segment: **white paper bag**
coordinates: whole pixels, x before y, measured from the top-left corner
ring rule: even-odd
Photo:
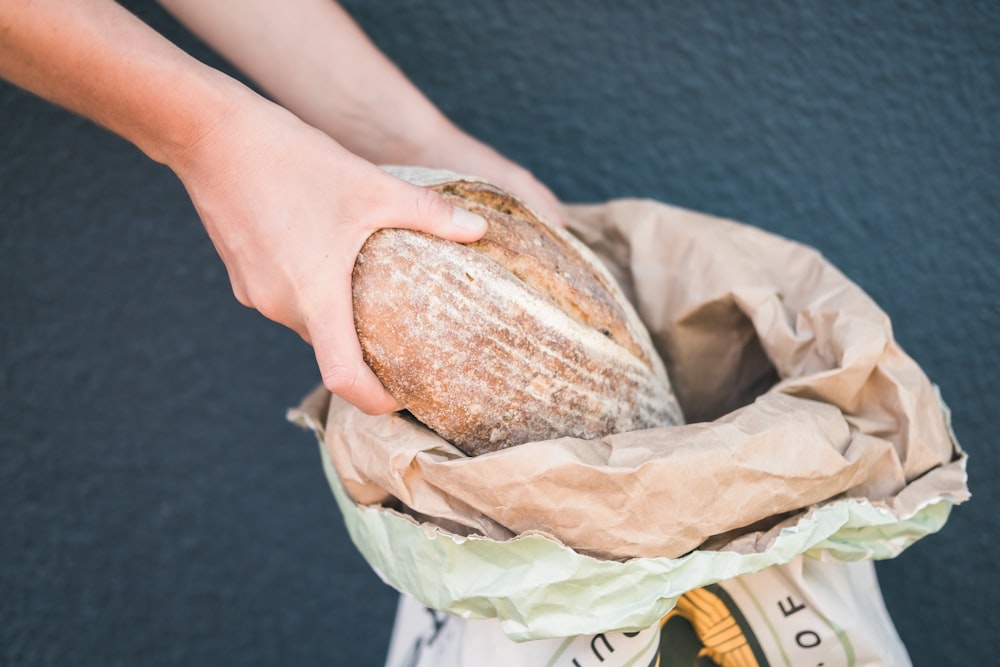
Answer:
[[[658,623],[646,630],[516,642],[507,637],[496,619],[465,619],[427,608],[408,595],[402,595],[385,667],[591,667],[663,667],[700,665],[726,667],[820,666],[825,667],[905,667],[911,663],[885,608],[871,561],[847,562],[800,557],[794,561],[689,592],[679,598],[677,606]]]

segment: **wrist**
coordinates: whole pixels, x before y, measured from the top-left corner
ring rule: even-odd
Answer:
[[[133,136],[126,136],[150,158],[167,166],[182,178],[197,168],[204,156],[204,147],[213,142],[213,138],[238,119],[240,109],[247,104],[262,102],[261,98],[236,80],[198,63],[194,70],[167,78],[165,84],[174,84],[173,92],[158,102],[158,112],[145,115],[136,124]]]
[[[421,166],[442,166],[442,158],[449,152],[445,147],[459,144],[458,136],[462,134],[448,119],[435,108],[428,106],[417,109],[411,109],[400,117],[382,117],[395,106],[387,105],[356,116],[365,121],[353,126],[328,116],[321,119],[305,119],[325,132],[350,151],[372,163]]]
[[[443,116],[423,125],[418,132],[411,132],[400,139],[396,159],[397,163],[433,168],[447,169],[474,175],[469,170],[493,150],[466,133],[448,119]]]

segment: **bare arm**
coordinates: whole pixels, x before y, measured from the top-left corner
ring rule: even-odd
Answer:
[[[474,241],[484,230],[483,220],[452,208],[434,193],[392,178],[293,115],[225,75],[190,58],[111,0],[41,0],[22,2],[0,1],[0,76],[43,97],[91,119],[131,141],[152,158],[170,166],[184,184],[229,273],[235,295],[242,302],[298,332],[313,345],[325,385],[368,412],[383,412],[398,405],[363,362],[353,323],[350,277],[356,254],[372,230],[391,226],[418,229],[457,241]]]
[[[5,2],[0,5],[0,76],[47,99],[87,117],[133,142],[154,160],[167,163],[177,161],[190,146],[217,124],[250,92],[218,72],[202,66],[143,25],[139,20],[113,2],[84,0],[70,3],[41,0],[34,2]],[[174,93],[181,88],[188,94]]]
[[[330,0],[159,0],[163,6],[288,109],[313,126],[325,131],[354,153],[380,164],[403,157],[419,159],[420,145],[413,139],[423,134],[442,135],[450,123],[369,40],[340,6]]]
[[[327,133],[351,151],[377,164],[407,164],[445,168],[486,178],[513,191],[548,218],[559,221],[559,206],[555,196],[526,170],[456,127],[368,38],[348,14],[331,0],[159,0],[169,11],[282,104],[310,124]]]

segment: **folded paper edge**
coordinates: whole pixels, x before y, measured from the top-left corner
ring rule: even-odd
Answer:
[[[352,540],[378,576],[390,587],[412,596],[428,607],[464,618],[497,618],[508,638],[518,641],[644,629],[655,623],[674,607],[679,596],[693,589],[788,562],[800,555],[819,558],[826,556],[845,561],[892,558],[919,539],[943,528],[953,505],[962,501],[961,491],[926,499],[910,516],[897,516],[889,509],[862,499],[842,499],[813,508],[794,524],[782,530],[768,550],[751,554],[728,551],[695,551],[678,558],[639,558],[626,561],[601,560],[580,553],[543,535],[522,535],[505,541],[455,535],[431,524],[418,524],[413,518],[380,506],[359,506],[347,496],[324,446],[320,430],[316,432],[323,468]],[[504,561],[530,562],[531,578],[527,581],[520,570],[507,570]],[[297,423],[309,425],[299,410],[288,413]],[[964,455],[950,465],[964,469]]]

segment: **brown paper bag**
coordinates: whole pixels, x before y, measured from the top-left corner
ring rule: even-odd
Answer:
[[[500,541],[516,535],[540,534],[600,559],[675,558],[697,549],[765,552],[779,533],[822,504],[842,498],[860,498],[900,517],[911,516],[932,498],[960,502],[966,498],[964,456],[950,432],[946,413],[929,379],[893,340],[889,319],[869,297],[811,248],[748,226],[646,200],[623,200],[567,209],[571,227],[606,262],[638,309],[664,359],[690,424],[614,435],[598,441],[565,439],[527,444],[471,459],[424,427],[400,415],[368,416],[334,397],[319,420],[325,423],[325,446],[346,492],[359,504],[393,506],[457,535],[480,535]]]

